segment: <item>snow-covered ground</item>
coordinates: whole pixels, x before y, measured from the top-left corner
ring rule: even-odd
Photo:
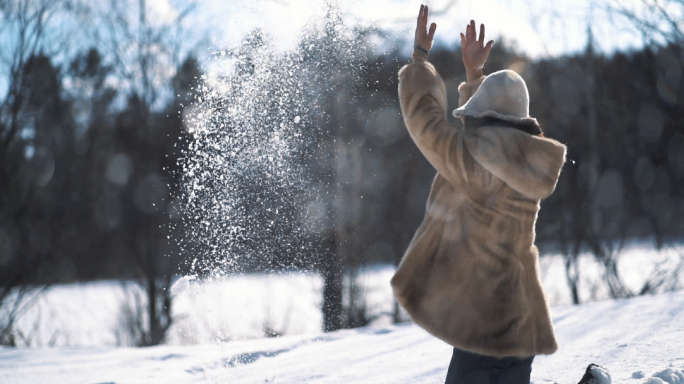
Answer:
[[[451,348],[414,325],[407,324],[373,327],[322,334],[289,336],[228,342],[217,345],[175,346],[169,345],[145,348],[84,347],[67,347],[44,349],[0,349],[0,383],[265,383],[443,383],[450,358]],[[597,363],[609,369],[614,383],[680,384],[684,378],[684,291],[625,300],[607,301],[575,306],[554,307],[552,311],[556,331],[561,347],[554,355],[537,357],[533,365],[532,382],[569,384],[578,382],[589,362]],[[650,378],[656,374],[662,379]]]
[[[411,324],[391,325],[393,302],[389,282],[394,269],[390,266],[378,266],[364,269],[358,277],[370,315],[375,318],[371,327],[325,334],[321,332],[322,279],[311,273],[231,276],[227,280],[201,283],[186,279],[176,286],[173,310],[174,324],[168,335],[167,345],[148,348],[116,348],[127,343],[122,307],[133,302],[139,288],[110,281],[54,286],[39,297],[17,323],[18,345],[32,348],[0,349],[0,383],[211,382],[245,383],[258,382],[302,382],[437,383],[443,381],[450,357],[450,347]],[[552,256],[541,258],[540,265],[542,279],[550,300],[561,349],[553,356],[539,356],[535,361],[532,380],[536,383],[576,383],[590,361],[606,366],[613,374],[614,382],[662,384],[659,380],[673,384],[684,384],[684,292],[641,297],[629,300],[607,301],[608,293],[601,281],[601,268],[589,257],[581,257],[580,295],[583,301],[607,300],[571,307],[562,258]],[[619,266],[623,280],[630,289],[637,291],[659,262],[670,263],[668,269],[682,261],[682,248],[659,253],[649,249],[632,248],[621,257]],[[269,331],[282,336],[277,338],[263,338]],[[655,374],[663,379],[648,379]]]
[[[320,276],[309,273],[280,273],[282,274],[229,276],[226,280],[197,284],[191,281],[188,288],[176,295],[172,308],[174,323],[169,332],[167,343],[174,345],[189,345],[250,339],[264,337],[268,331],[283,335],[313,335],[321,332],[322,318],[320,309],[323,283]],[[138,286],[111,281],[54,286],[40,296],[17,323],[17,328],[24,337],[16,339],[20,347],[82,346],[128,346],[122,308],[135,302],[135,294],[144,300]],[[358,275],[358,281],[363,290],[369,315],[375,318],[371,325],[378,326],[390,325],[394,303],[389,282],[393,272],[392,266],[368,267]],[[618,263],[622,278],[630,289],[637,292],[656,264],[666,261],[669,269],[681,262],[684,252],[681,248],[658,252],[647,248],[634,248],[625,252]],[[563,259],[557,256],[547,256],[539,260],[542,279],[552,307],[571,304],[571,297],[566,283]],[[580,296],[583,302],[609,299],[608,291],[601,280],[602,270],[589,255],[580,258]],[[0,321],[3,315],[0,307]]]

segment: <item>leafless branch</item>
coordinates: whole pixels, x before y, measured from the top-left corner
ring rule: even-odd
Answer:
[[[17,332],[15,328],[16,320],[26,313],[27,310],[32,307],[41,296],[48,288],[48,286],[43,286],[38,288],[26,286],[20,286],[15,288],[12,292],[5,296],[0,298],[0,312],[2,315],[2,322],[0,322],[0,345],[8,345],[12,346],[16,345],[16,337],[22,338],[26,344],[26,342],[30,343],[30,339],[26,339],[26,335]]]
[[[60,7],[65,2],[57,0],[42,0],[36,1],[24,0],[4,2],[0,9],[4,23],[0,41],[4,42],[0,47],[0,64],[2,68],[0,72],[7,76],[7,92],[0,102],[0,153],[12,143],[18,133],[19,128],[18,119],[22,103],[20,92],[25,81],[23,70],[28,60],[39,52],[46,49],[46,31],[51,18],[58,12]]]
[[[644,39],[649,43],[653,43],[659,38],[665,41],[681,45],[684,43],[684,25],[677,15],[681,15],[684,10],[684,2],[680,0],[652,0],[654,1],[641,0],[638,4],[640,5],[641,11],[637,8],[629,7],[623,2],[611,2],[605,8],[608,13],[617,15],[623,18],[640,31]],[[673,12],[676,8],[678,12]]]

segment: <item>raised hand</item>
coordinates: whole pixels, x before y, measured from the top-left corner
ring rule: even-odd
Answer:
[[[489,56],[494,41],[490,40],[486,45],[484,44],[485,34],[485,28],[484,24],[481,24],[480,29],[480,38],[477,40],[476,25],[472,19],[470,23],[467,27],[465,35],[461,33],[462,55],[463,62],[465,66],[468,81],[478,78],[483,75],[482,70],[485,63]]]
[[[422,49],[426,52],[429,52],[433,44],[433,40],[435,32],[437,25],[434,23],[431,24],[428,32],[427,28],[428,14],[429,10],[427,5],[421,5],[419,14],[417,20],[417,25],[415,33],[414,48],[417,47]]]

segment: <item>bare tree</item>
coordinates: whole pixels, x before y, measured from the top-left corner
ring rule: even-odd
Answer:
[[[0,305],[7,312],[0,320],[0,343],[12,344],[11,336],[14,322],[25,306],[27,298],[42,290],[34,290],[31,286],[37,268],[50,251],[44,246],[36,247],[26,246],[35,230],[28,218],[32,198],[41,187],[48,173],[52,174],[54,164],[48,156],[45,162],[29,162],[25,150],[32,148],[27,140],[21,135],[28,122],[41,118],[42,110],[36,105],[38,101],[31,85],[41,69],[39,62],[45,63],[43,52],[53,52],[62,42],[59,32],[52,34],[51,20],[69,5],[68,1],[56,0],[13,0],[0,2],[0,82],[5,88],[0,91],[5,93],[0,100]],[[43,67],[50,71],[50,63]]]
[[[137,345],[155,345],[163,342],[173,321],[172,314],[171,280],[176,268],[169,254],[167,216],[166,208],[170,199],[171,176],[163,173],[168,157],[168,146],[157,144],[161,141],[177,140],[178,133],[160,119],[159,109],[175,98],[170,84],[181,64],[183,19],[196,7],[194,1],[170,19],[161,21],[148,15],[149,9],[146,0],[131,1],[109,1],[107,6],[97,10],[104,26],[97,37],[102,41],[106,55],[110,56],[116,76],[124,85],[129,104],[121,117],[121,145],[129,150],[134,169],[132,177],[133,189],[126,198],[132,200],[135,210],[126,214],[129,230],[128,238],[133,252],[133,260],[140,279],[139,283],[146,296],[146,327],[136,333]],[[138,316],[131,324],[142,324],[140,310],[130,311],[129,316]],[[141,301],[137,300],[135,308],[139,308]]]
[[[681,20],[681,16],[684,11],[684,1],[680,0],[641,0],[636,2],[614,1],[610,1],[605,7],[608,14],[625,20],[635,27],[641,33],[645,43],[673,43],[681,46],[684,42],[684,25]]]

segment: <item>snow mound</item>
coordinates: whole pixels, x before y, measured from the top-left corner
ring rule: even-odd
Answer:
[[[642,371],[637,371],[632,373],[632,378],[635,379],[640,379],[645,377],[645,373]]]
[[[659,383],[676,384],[684,384],[684,372],[675,370],[668,368],[653,375],[646,383],[651,384]],[[652,382],[653,379],[658,380]]]
[[[590,369],[591,374],[593,375],[593,379],[589,379],[589,384],[612,384],[612,379],[610,374],[607,369],[597,365],[592,365]]]

